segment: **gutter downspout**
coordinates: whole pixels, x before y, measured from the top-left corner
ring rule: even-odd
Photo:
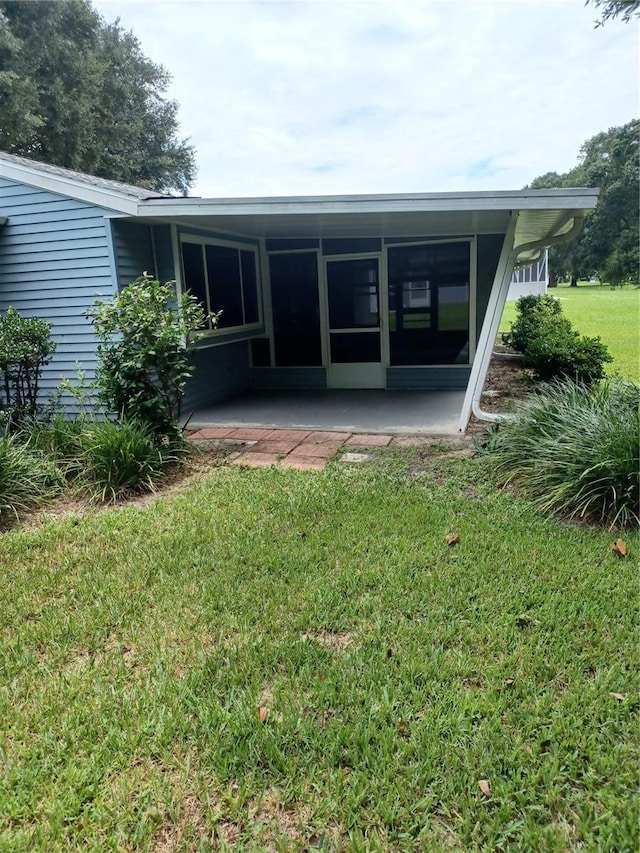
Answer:
[[[479,404],[493,349],[493,343],[496,337],[511,280],[513,268],[518,255],[525,251],[541,249],[572,239],[580,230],[584,214],[571,214],[561,223],[560,227],[573,218],[573,225],[569,231],[560,235],[514,246],[509,252],[507,247],[515,232],[517,216],[512,219],[498,265],[490,299],[477,348],[477,353],[482,355],[474,361],[463,404],[458,427],[460,432],[465,432],[472,412],[478,419],[492,422],[503,421],[508,415],[485,412]],[[496,290],[495,282],[499,282]]]

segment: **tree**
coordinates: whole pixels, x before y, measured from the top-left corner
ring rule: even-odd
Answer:
[[[624,23],[630,22],[632,18],[640,16],[640,0],[587,0],[587,5],[590,1],[596,7],[601,15],[601,18],[596,23],[596,27],[601,26],[608,20],[620,17]]]
[[[131,183],[161,192],[176,190],[186,193],[195,176],[195,154],[193,146],[178,136],[177,103],[164,97],[171,78],[165,69],[146,58],[135,35],[123,29],[118,21],[108,25],[87,0],[40,0],[36,2],[0,0],[0,148],[15,154],[99,176]]]
[[[530,188],[600,187],[600,195],[596,209],[586,217],[582,230],[574,240],[553,247],[550,251],[550,266],[556,276],[569,276],[574,287],[579,279],[597,274],[601,280],[616,284],[637,280],[640,261],[639,246],[640,239],[639,226],[640,213],[638,194],[640,167],[638,159],[640,132],[640,120],[633,120],[627,124],[601,133],[586,141],[580,149],[578,166],[563,175],[552,171],[535,179]]]

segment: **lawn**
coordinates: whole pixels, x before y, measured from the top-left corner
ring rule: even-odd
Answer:
[[[609,374],[619,371],[625,377],[640,381],[640,289],[630,285],[614,289],[607,285],[585,282],[581,282],[575,289],[563,283],[548,292],[561,300],[563,313],[573,324],[574,328],[582,334],[600,337],[607,346],[615,360],[606,368]],[[506,331],[515,317],[515,301],[506,304],[500,327],[500,331]]]
[[[634,851],[638,849],[637,752],[638,675],[636,641],[638,543],[627,537],[629,558],[615,556],[608,532],[569,526],[535,515],[527,503],[492,488],[477,461],[440,456],[437,448],[378,451],[370,463],[348,466],[335,461],[322,473],[219,467],[181,493],[140,505],[62,518],[1,535],[0,851],[248,850],[425,851],[455,850]],[[446,534],[459,534],[459,544],[447,545]]]

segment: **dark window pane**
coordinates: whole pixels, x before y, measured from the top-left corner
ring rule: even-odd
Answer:
[[[372,253],[381,251],[382,246],[382,242],[380,238],[328,238],[322,240],[322,246],[323,254],[327,255],[350,254],[359,254]]]
[[[208,311],[206,295],[206,287],[204,267],[203,245],[185,242],[181,244],[182,250],[184,285],[185,290],[189,292],[199,300],[205,312]]]
[[[269,260],[276,366],[318,366],[322,365],[317,265],[316,253],[271,255]]]
[[[244,320],[245,324],[255,323],[259,322],[258,298],[257,287],[257,279],[255,261],[255,256],[253,252],[242,250],[240,253],[241,258],[242,278],[242,283],[244,299]]]
[[[330,337],[331,359],[332,363],[381,362],[380,332],[376,332],[336,333],[331,332]]]
[[[378,282],[378,265],[376,259],[364,260],[335,261],[327,263],[327,276],[329,307],[329,321],[331,329],[370,327],[379,327]]]
[[[205,248],[209,283],[211,310],[216,311],[223,310],[218,323],[218,328],[227,328],[243,325],[242,297],[239,261],[239,251],[235,248],[207,244]]]
[[[393,247],[388,250],[389,290],[390,361],[392,365],[446,364],[469,363],[469,243],[463,242],[417,246]]]
[[[266,247],[267,251],[282,251],[300,249],[312,249],[319,248],[320,242],[318,239],[309,238],[289,239],[272,238],[266,240]]]

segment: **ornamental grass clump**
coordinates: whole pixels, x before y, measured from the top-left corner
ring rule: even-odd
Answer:
[[[81,489],[97,502],[111,502],[133,495],[155,490],[168,464],[177,458],[175,445],[159,444],[151,427],[147,424],[133,420],[122,419],[117,421],[106,420],[92,424],[82,436],[82,457],[83,468],[79,478]]]
[[[485,455],[500,481],[522,488],[541,510],[616,527],[637,526],[640,521],[640,386],[628,380],[614,378],[591,387],[569,380],[552,382],[518,408],[514,420],[504,424]]]
[[[7,434],[0,436],[0,517],[7,513],[18,517],[22,512],[39,505],[62,490],[64,479],[62,473],[56,465],[46,459],[35,449],[21,441],[18,437]]]

